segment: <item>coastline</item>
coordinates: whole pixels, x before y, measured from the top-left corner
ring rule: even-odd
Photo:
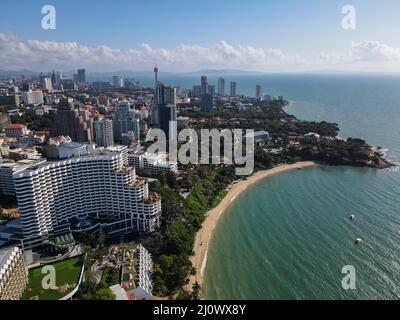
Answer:
[[[219,220],[219,219],[224,212],[236,198],[241,193],[254,183],[275,174],[291,170],[314,166],[318,165],[314,162],[310,161],[300,162],[292,164],[286,164],[266,170],[259,171],[246,179],[232,185],[227,194],[216,207],[208,211],[206,218],[202,225],[202,227],[197,233],[195,238],[194,249],[193,247],[194,254],[191,258],[192,264],[196,271],[196,275],[191,275],[189,279],[189,283],[185,286],[187,291],[191,291],[193,284],[197,283],[202,284],[204,271],[206,265],[207,259],[208,246]]]

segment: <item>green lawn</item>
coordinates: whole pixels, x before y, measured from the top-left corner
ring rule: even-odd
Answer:
[[[58,290],[46,289],[42,289],[42,279],[48,274],[42,274],[42,270],[43,266],[35,268],[29,270],[29,279],[27,288],[21,300],[56,300],[66,295],[74,289],[79,281],[79,277],[84,260],[84,256],[78,256],[51,264],[56,269],[56,285],[59,289]]]
[[[123,276],[123,281],[129,281],[130,277],[129,278],[130,274],[129,273],[125,273]]]

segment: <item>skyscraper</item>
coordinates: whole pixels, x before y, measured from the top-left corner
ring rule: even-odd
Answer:
[[[203,95],[209,93],[208,82],[207,76],[201,76],[201,95]]]
[[[60,101],[50,134],[52,136],[69,136],[73,141],[80,142],[89,142],[93,141],[93,118],[91,118],[89,112],[86,110],[78,108],[75,108],[73,99],[61,99]]]
[[[192,96],[196,97],[200,97],[201,95],[201,86],[197,85],[196,85],[192,87]]]
[[[42,77],[41,78],[41,88],[45,90],[52,90],[53,88],[52,83],[52,79],[49,77],[44,76]]]
[[[153,104],[151,110],[151,121],[153,125],[158,125],[159,121],[158,116],[159,116],[158,111],[158,99],[157,95],[158,91],[158,68],[156,65],[154,68],[155,79],[154,94],[154,99]]]
[[[124,86],[124,79],[122,77],[118,76],[113,76],[113,86],[116,88],[123,88]]]
[[[129,133],[127,132],[132,131],[136,133],[140,131],[139,126],[139,119],[138,119],[133,105],[132,105],[127,101],[119,102],[115,108],[115,111],[113,115],[113,123],[114,139],[120,141],[122,138],[122,134]],[[136,138],[139,139],[138,135]]]
[[[236,97],[237,93],[237,82],[233,81],[231,82],[230,83],[230,96],[232,97]]]
[[[94,127],[95,141],[98,146],[107,147],[112,146],[114,143],[113,128],[113,121],[109,119],[101,118],[103,119],[100,119],[94,123]]]
[[[177,118],[176,101],[176,88],[168,87],[159,82],[157,88],[157,92],[158,118],[158,127],[163,130],[166,135],[167,139],[172,135],[174,136],[177,132],[177,127],[176,122]]]
[[[218,95],[221,96],[225,96],[225,79],[223,78],[219,78],[218,81]]]
[[[78,69],[77,77],[77,81],[80,83],[85,84],[86,82],[86,73],[85,69]]]
[[[256,87],[256,98],[262,98],[263,96],[263,88],[262,86],[258,84]]]
[[[201,98],[201,106],[203,111],[207,112],[211,112],[214,106],[214,99],[212,95],[210,94],[203,94]]]

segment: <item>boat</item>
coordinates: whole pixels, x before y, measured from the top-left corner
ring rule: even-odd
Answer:
[[[353,214],[348,218],[351,220],[355,220],[356,216],[357,215]]]
[[[363,242],[363,240],[361,238],[357,238],[355,242],[357,244],[362,244]]]

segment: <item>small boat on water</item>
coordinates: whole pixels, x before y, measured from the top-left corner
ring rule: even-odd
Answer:
[[[363,242],[364,241],[360,238],[357,238],[355,242],[355,244],[362,244]]]
[[[357,215],[353,214],[348,218],[351,220],[355,220],[356,216]]]

